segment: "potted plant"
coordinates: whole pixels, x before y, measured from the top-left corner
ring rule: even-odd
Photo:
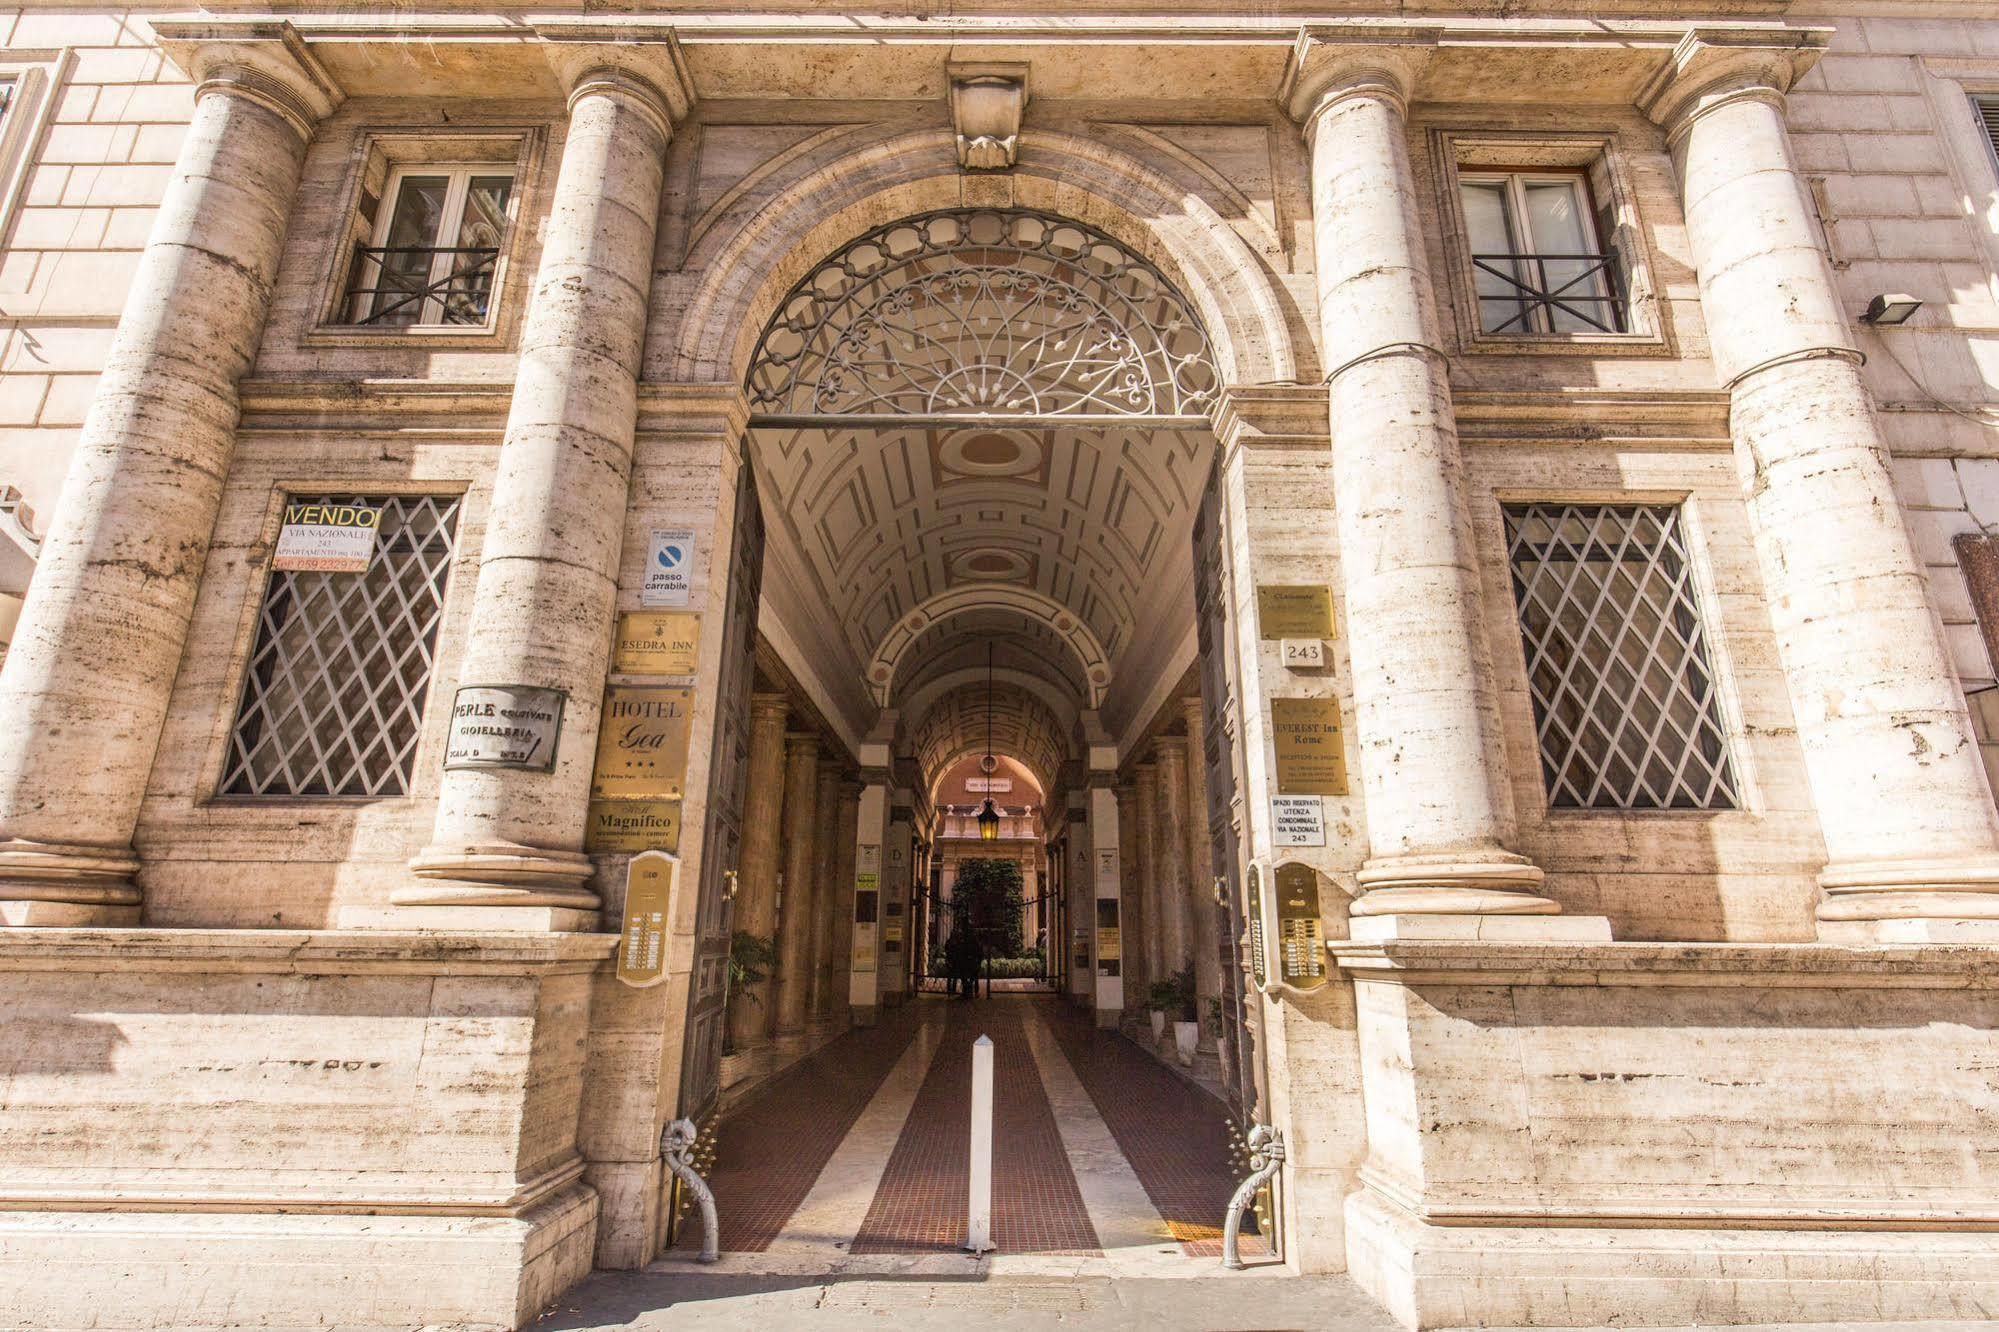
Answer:
[[[732,1002],[738,998],[761,1007],[761,1000],[751,987],[768,979],[777,959],[777,952],[772,939],[745,931],[733,931],[727,969],[727,1001]],[[724,1027],[725,1053],[733,1053],[733,1045],[725,1022]]]
[[[1148,992],[1148,1014],[1155,1045],[1164,1038],[1167,1011],[1177,1011],[1178,992],[1173,978],[1152,982]]]
[[[1171,990],[1174,1019],[1174,1041],[1177,1058],[1183,1067],[1191,1066],[1198,1042],[1200,1029],[1197,1017],[1197,995],[1193,963],[1189,960],[1168,982]]]

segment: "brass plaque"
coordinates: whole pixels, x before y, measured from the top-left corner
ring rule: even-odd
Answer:
[[[619,616],[611,668],[614,673],[640,675],[688,676],[696,673],[701,616],[686,612],[639,611]]]
[[[1335,636],[1332,593],[1326,586],[1259,585],[1256,589],[1260,638],[1265,640],[1331,638]]]
[[[1098,955],[1101,960],[1121,960],[1121,936],[1119,927],[1099,927],[1097,931]]]
[[[665,979],[667,924],[677,860],[669,854],[649,852],[634,858],[628,869],[625,912],[616,973],[621,982],[638,989],[656,985]]]
[[[1339,705],[1334,698],[1275,698],[1270,703],[1276,773],[1276,795],[1343,795],[1348,793]]]
[[[669,799],[683,796],[694,690],[690,687],[614,685],[607,688],[599,732],[591,794],[594,799]]]
[[[594,800],[589,803],[585,837],[585,851],[593,853],[633,853],[655,850],[677,852],[681,821],[681,803],[677,800]]]

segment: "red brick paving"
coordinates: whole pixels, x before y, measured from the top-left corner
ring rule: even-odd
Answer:
[[[1050,1001],[1040,1006],[1055,1037],[1158,1212],[1189,1256],[1219,1256],[1221,1228],[1227,1203],[1240,1180],[1231,1150],[1231,1119],[1223,1102],[1184,1080],[1119,1035],[1095,1029],[1090,1013],[1069,1004]],[[1245,1256],[1269,1251],[1260,1237],[1244,1233],[1241,1244]]]
[[[1056,1123],[1024,1036],[1022,1020],[1033,1020],[1028,999],[1009,997],[975,1001],[931,1000],[952,1005],[950,1020],[931,1070],[918,1095],[851,1252],[858,1254],[957,1252],[966,1235],[971,1049],[979,1034],[991,1035],[994,1043],[994,1138],[993,1239],[999,1252],[1097,1255],[1101,1249],[1062,1145]]]
[[[878,1026],[850,1030],[782,1072],[723,1117],[716,1132],[716,1159],[708,1178],[718,1198],[727,1201],[720,1211],[720,1249],[730,1252],[760,1252],[768,1248],[811,1189],[825,1165],[911,1041],[917,1026],[914,1006],[884,1012]],[[682,1225],[677,1246],[698,1249],[701,1229],[698,1221]]]

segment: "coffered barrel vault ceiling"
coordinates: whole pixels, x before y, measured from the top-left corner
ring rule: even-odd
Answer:
[[[1217,382],[1207,336],[1183,298],[1156,269],[1092,227],[1031,210],[956,209],[891,222],[844,245],[797,284],[764,331],[750,376],[754,457],[770,530],[766,600],[823,680],[850,679],[855,708],[920,706],[958,718],[965,675],[989,649],[1027,710],[1018,744],[1065,751],[1080,708],[1100,708],[1114,691],[1142,691],[1172,664],[1145,659],[1186,637],[1163,629],[1191,616],[1191,520],[1214,453],[1206,418]],[[936,739],[934,717],[903,713],[904,736],[921,733],[938,755],[961,744]]]

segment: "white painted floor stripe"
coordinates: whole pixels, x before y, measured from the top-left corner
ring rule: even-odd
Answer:
[[[1082,1198],[1107,1260],[1120,1275],[1180,1275],[1191,1266],[1129,1164],[1091,1098],[1056,1041],[1038,1005],[1022,1025]]]
[[[945,1004],[922,1004],[921,1024],[910,1043],[825,1165],[810,1191],[767,1251],[774,1255],[811,1255],[822,1261],[843,1256],[863,1225],[892,1153],[941,1044],[947,1015]]]

